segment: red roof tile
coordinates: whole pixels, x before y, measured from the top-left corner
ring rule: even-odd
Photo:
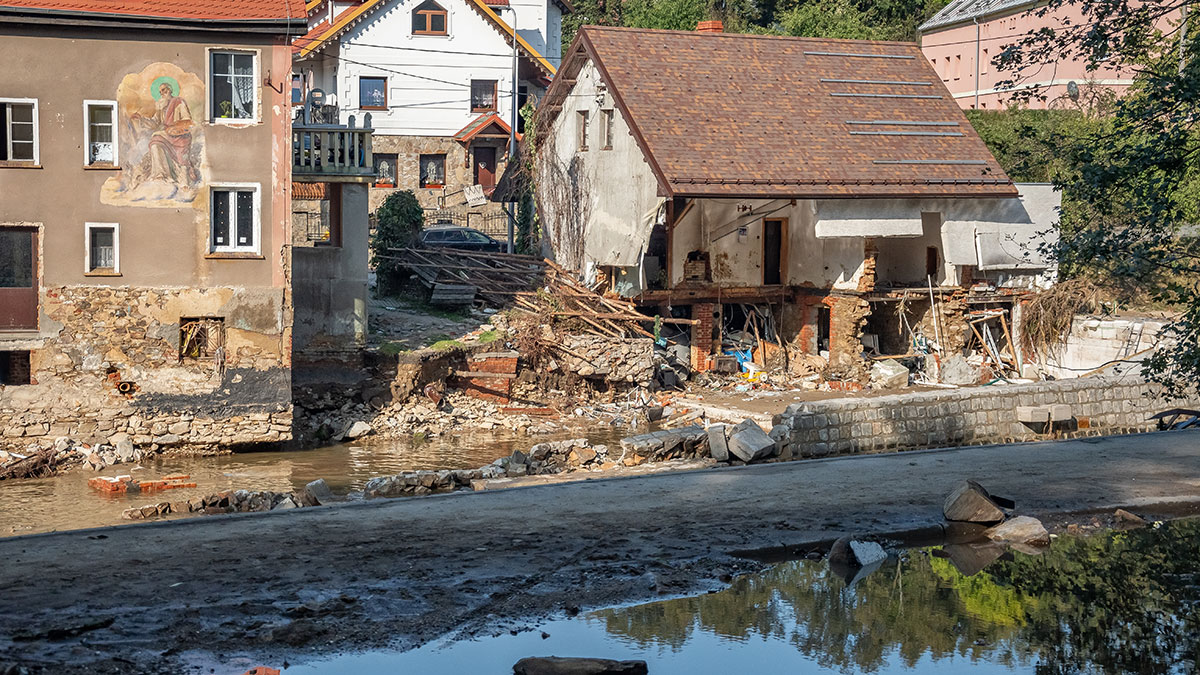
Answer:
[[[1014,196],[1018,193],[915,44],[651,30],[586,26],[580,31],[542,105],[552,111],[562,101],[587,57],[595,61],[666,193],[678,196],[842,197],[847,196]]]
[[[0,0],[0,9],[10,8],[48,11],[58,13],[112,15],[192,20],[233,21],[297,19],[305,17],[305,0],[59,0]]]

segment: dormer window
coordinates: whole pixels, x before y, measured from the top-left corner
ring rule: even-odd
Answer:
[[[447,11],[433,0],[427,0],[413,10],[413,34],[420,35],[447,35]]]

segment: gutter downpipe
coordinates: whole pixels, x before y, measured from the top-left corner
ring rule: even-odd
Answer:
[[[980,77],[981,65],[980,61],[981,53],[981,31],[978,17],[972,17],[976,27],[976,44],[975,67],[975,83],[974,108],[978,110],[979,106]]]

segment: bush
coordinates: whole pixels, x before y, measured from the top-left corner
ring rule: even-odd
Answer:
[[[391,254],[389,249],[410,247],[415,245],[424,223],[424,212],[413,192],[408,190],[391,194],[376,212],[377,225],[376,231],[371,243],[372,264],[377,273],[377,281],[381,294],[396,290],[402,283],[401,269],[396,261],[387,259]]]

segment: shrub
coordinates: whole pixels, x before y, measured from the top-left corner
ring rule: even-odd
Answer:
[[[386,259],[390,254],[390,249],[410,247],[415,245],[424,223],[424,212],[412,190],[392,193],[376,211],[377,224],[376,231],[371,243],[372,263],[377,273],[377,282],[382,294],[397,289],[402,283],[401,269],[397,261]]]

